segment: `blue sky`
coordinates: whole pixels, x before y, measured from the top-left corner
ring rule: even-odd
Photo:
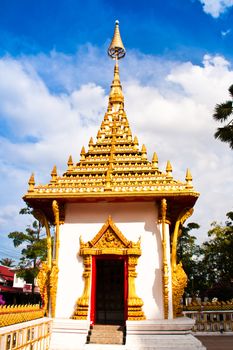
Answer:
[[[230,29],[233,18],[233,12],[230,8],[216,18],[205,13],[201,2],[197,0],[183,0],[175,1],[169,0],[145,1],[144,5],[141,1],[128,2],[123,0],[115,1],[89,1],[65,0],[52,1],[42,0],[38,1],[32,0],[1,0],[0,6],[1,18],[0,28],[1,52],[14,55],[29,54],[35,54],[39,52],[49,53],[52,49],[69,54],[74,54],[79,46],[89,42],[101,47],[110,36],[112,31],[112,25],[117,17],[121,22],[122,30],[126,33],[125,42],[128,49],[137,49],[147,54],[166,55],[180,59],[185,58],[200,61],[204,53],[223,53],[228,59],[232,58],[232,53],[230,47],[232,40],[232,33],[224,37],[220,34]]]
[[[201,192],[192,221],[200,222],[201,228],[198,234],[200,241],[206,240],[208,228],[213,220],[224,221],[226,212],[232,210],[232,175],[233,167],[232,152],[227,145],[214,140],[213,134],[217,126],[211,117],[215,104],[228,98],[227,88],[233,83],[233,53],[232,46],[233,0],[130,1],[28,0],[0,0],[0,222],[1,239],[0,257],[18,257],[6,235],[11,231],[23,229],[30,219],[18,215],[18,211],[24,205],[21,198],[26,191],[29,176],[34,170],[37,184],[49,181],[51,168],[56,164],[60,172],[64,171],[69,154],[78,162],[81,145],[87,145],[90,136],[95,136],[107,106],[107,96],[112,78],[113,62],[106,56],[106,50],[112,37],[115,19],[119,19],[122,38],[128,54],[119,64],[125,97],[125,107],[133,131],[139,138],[139,142],[147,145],[149,159],[154,150],[158,153],[161,171],[169,158],[173,166],[175,178],[183,180],[188,166],[192,171],[195,188]]]

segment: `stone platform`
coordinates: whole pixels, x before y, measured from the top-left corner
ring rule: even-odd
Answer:
[[[192,328],[195,320],[185,317],[181,317],[176,319],[166,320],[149,320],[133,322],[134,321],[127,321],[126,324],[127,331],[125,348],[128,350],[155,350],[170,350],[181,349],[186,350],[197,349],[204,350],[206,349],[199,340],[194,337],[191,333]]]
[[[53,324],[50,348],[49,350],[82,350],[86,342],[89,326],[89,322],[70,319],[53,319]]]
[[[126,321],[126,345],[104,344],[86,344],[89,327],[89,323],[86,321],[82,321],[67,319],[54,319],[52,336],[50,350],[122,350],[192,350],[204,350],[206,349],[198,339],[191,334],[191,330],[194,320],[185,317],[169,320],[156,320],[134,321]]]

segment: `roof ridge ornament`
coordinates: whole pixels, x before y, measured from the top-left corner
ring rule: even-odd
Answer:
[[[123,44],[120,33],[119,26],[119,22],[117,19],[115,22],[115,28],[113,37],[110,45],[108,49],[108,55],[113,59],[118,60],[124,57],[126,53],[126,50]]]
[[[108,54],[111,58],[115,60],[114,75],[109,96],[109,99],[108,112],[112,113],[113,112],[118,112],[123,109],[124,109],[124,97],[122,92],[122,88],[120,80],[119,71],[118,60],[124,57],[126,52],[126,51],[122,42],[119,29],[119,23],[118,19],[115,23],[115,28],[113,37],[110,45],[108,49]]]

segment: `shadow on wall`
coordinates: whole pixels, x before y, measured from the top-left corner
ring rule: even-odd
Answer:
[[[146,230],[150,231],[154,231],[154,226],[157,220],[157,214],[155,208],[154,202],[136,202],[132,203],[126,202],[111,203],[106,201],[107,202],[95,203],[76,203],[68,204],[66,208],[66,213],[65,224],[75,224],[82,223],[93,224],[104,223],[108,219],[109,215],[112,216],[114,222],[130,223],[131,222],[146,222],[145,226]],[[153,212],[153,221],[151,218]]]
[[[163,305],[161,296],[163,295],[162,286],[162,282],[161,284],[162,278],[161,269],[155,269],[155,277],[153,286],[152,290],[152,294],[155,301],[155,303],[158,309],[159,313],[161,316],[162,319],[163,311]]]

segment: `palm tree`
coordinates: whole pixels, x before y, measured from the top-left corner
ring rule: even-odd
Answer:
[[[232,99],[225,102],[216,105],[215,110],[213,117],[216,121],[220,121],[221,123],[226,122],[226,125],[223,126],[218,128],[214,135],[216,139],[220,139],[223,142],[229,143],[229,147],[233,149],[233,85],[231,85],[228,90],[230,94],[231,98]]]
[[[0,260],[0,264],[4,266],[10,267],[14,267],[15,265],[15,261],[13,259],[7,258],[3,258]]]

